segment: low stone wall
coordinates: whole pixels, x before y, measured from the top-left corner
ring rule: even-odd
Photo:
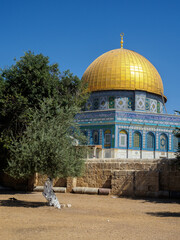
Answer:
[[[112,186],[111,184],[112,189],[112,193],[121,196],[144,196],[157,195],[157,192],[159,192],[159,173],[154,171],[144,171],[146,170],[138,171],[133,171],[131,170],[123,171],[119,170],[121,171],[114,171],[112,177]]]
[[[80,187],[103,188],[110,188],[112,193],[121,196],[153,196],[151,197],[165,196],[167,197],[171,195],[171,192],[180,193],[180,171],[175,159],[151,160],[136,160],[108,159],[106,160],[102,159],[94,160],[88,160],[86,163],[86,169],[84,175],[81,177],[76,178],[58,179],[54,180],[54,186],[59,187],[67,187],[67,192],[71,192],[73,187]],[[43,185],[46,177],[38,175],[37,185]]]
[[[150,196],[154,197],[163,196],[176,196],[180,195],[180,168],[177,163],[177,160],[173,159],[151,160],[135,160],[109,159],[105,160],[95,159],[86,162],[85,172],[82,177],[74,178],[70,178],[64,179],[60,178],[53,181],[53,185],[56,187],[67,187],[67,192],[71,192],[74,187],[108,188],[111,188],[111,193],[121,196]],[[22,187],[24,183],[27,184],[27,189],[32,190],[36,186],[43,186],[47,176],[36,174],[28,182],[20,182],[18,186]],[[9,179],[7,182],[10,187],[10,182],[13,179]],[[16,187],[17,182],[13,180],[14,181],[13,186]]]

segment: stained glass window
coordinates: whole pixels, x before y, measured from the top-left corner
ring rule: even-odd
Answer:
[[[127,132],[125,130],[121,130],[119,134],[119,146],[122,147],[127,147]]]
[[[111,131],[110,130],[106,130],[104,136],[104,146],[107,147],[111,147]]]
[[[155,145],[154,141],[155,143],[155,138],[153,133],[148,133],[147,136],[147,147],[148,149],[152,149],[153,150]]]
[[[141,146],[141,134],[139,132],[135,132],[134,135],[133,142],[133,146],[136,148],[140,148]]]

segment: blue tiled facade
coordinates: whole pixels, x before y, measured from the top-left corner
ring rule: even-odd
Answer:
[[[86,134],[89,145],[101,145],[103,149],[111,149],[114,153],[113,157],[118,158],[125,155],[128,158],[140,158],[157,158],[165,156],[166,157],[173,157],[177,147],[177,141],[173,134],[174,127],[180,127],[180,116],[176,115],[163,114],[163,102],[160,96],[140,91],[105,91],[103,92],[96,92],[92,93],[86,105],[86,110],[76,116],[76,120],[80,124],[81,128]]]

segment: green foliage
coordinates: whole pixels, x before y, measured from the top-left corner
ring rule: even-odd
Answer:
[[[7,168],[13,177],[27,176],[36,171],[52,175],[62,175],[61,170],[65,175],[79,173],[81,168],[74,159],[80,159],[81,150],[74,148],[70,148],[72,145],[69,136],[71,130],[74,137],[81,138],[78,130],[73,121],[74,117],[80,110],[88,97],[85,90],[86,88],[78,78],[68,71],[66,71],[61,74],[57,64],[50,65],[49,59],[41,54],[36,55],[29,51],[17,61],[15,59],[15,64],[9,68],[0,71],[0,130],[1,134],[0,139],[0,170]],[[44,105],[47,108],[43,119],[42,113],[45,109]],[[46,141],[41,139],[46,135]],[[38,154],[38,147],[42,149]],[[47,153],[51,153],[51,158]],[[46,155],[50,157],[48,161]],[[74,163],[74,173],[72,166]],[[68,162],[70,158],[72,162]]]
[[[3,78],[0,74],[0,100],[2,98],[4,89],[5,87],[5,83]]]
[[[0,129],[1,133],[5,130],[7,136],[7,130],[11,135],[11,131],[15,134],[21,134],[21,133],[29,120],[28,112],[29,108],[38,108],[41,101],[45,98],[53,98],[59,105],[65,109],[73,105],[79,111],[85,102],[87,98],[87,94],[85,92],[85,87],[82,83],[77,76],[73,76],[68,70],[61,74],[58,68],[57,64],[50,65],[49,62],[48,57],[45,57],[41,54],[36,55],[29,51],[18,61],[11,67],[7,69],[1,70],[0,87],[0,96],[2,91],[2,97],[0,97],[0,112],[1,110]]]
[[[4,95],[3,99],[1,99],[1,129],[4,129],[3,134],[7,135],[10,129],[13,135],[21,135],[26,126],[28,119],[29,116],[28,111],[29,110],[28,103],[28,99],[21,95],[17,93],[13,94],[15,95]]]
[[[59,72],[57,64],[49,65],[48,57],[45,57],[41,54],[35,55],[30,50],[18,61],[14,65],[7,69],[2,70],[2,76],[5,80],[6,86],[5,91],[7,95],[14,95],[18,94],[27,98],[28,100],[28,105],[31,107],[37,106],[42,99],[45,98],[52,97],[52,95],[55,99],[58,95],[58,91],[57,87],[59,82],[59,76],[60,72]]]
[[[40,105],[40,109],[36,109],[32,114],[32,120],[24,133],[23,137],[19,140],[14,139],[13,143],[10,147],[10,151],[11,153],[8,162],[8,174],[17,178],[30,176],[33,173],[38,172],[42,174],[46,174],[52,178],[57,177],[78,176],[82,172],[84,164],[83,158],[85,149],[81,148],[75,147],[72,140],[75,138],[80,141],[85,141],[84,136],[81,135],[77,126],[74,121],[74,109],[70,108],[65,111],[61,108],[51,99],[47,99]]]
[[[73,105],[82,108],[85,104],[87,100],[88,96],[88,95],[86,91],[87,85],[82,83],[77,76],[73,76],[73,74],[68,70],[66,71],[65,71],[61,77],[60,86],[60,103],[62,107],[69,107]]]

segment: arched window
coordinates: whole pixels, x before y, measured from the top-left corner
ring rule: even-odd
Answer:
[[[99,133],[96,129],[96,131],[93,131],[93,144],[97,145],[98,143],[99,145]]]
[[[121,130],[119,133],[119,146],[122,147],[127,148],[127,132],[125,130]]]
[[[133,146],[136,148],[141,148],[141,134],[139,132],[135,132],[134,134],[133,141]]]
[[[167,136],[165,134],[161,134],[160,137],[160,150],[163,151],[167,151]]]
[[[178,137],[174,136],[173,139],[174,152],[175,151],[179,150],[178,149]]]
[[[104,147],[110,148],[111,146],[111,131],[110,130],[106,130],[104,134]]]
[[[155,137],[153,133],[149,132],[147,135],[147,148],[150,150],[154,150],[155,148]]]

